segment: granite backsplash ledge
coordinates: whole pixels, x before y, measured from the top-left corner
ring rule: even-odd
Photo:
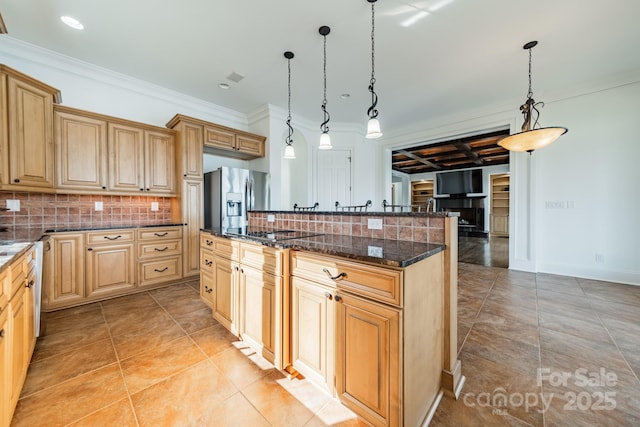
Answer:
[[[420,242],[444,244],[444,228],[446,214],[441,213],[423,214],[399,214],[378,212],[369,212],[365,214],[329,212],[308,212],[302,213],[282,211],[254,211],[249,213],[249,226],[254,227],[296,230],[327,234]],[[380,219],[382,223],[382,229],[370,229],[368,225],[370,219]],[[274,217],[274,221],[267,221],[270,215]]]
[[[7,200],[20,200],[20,211],[16,212],[6,211],[0,211],[0,227],[15,228],[51,229],[69,229],[168,224],[172,223],[171,198],[152,196],[121,196],[99,195],[57,194],[42,193],[12,192],[0,191],[0,206],[5,207]],[[95,211],[95,202],[103,202],[103,211]],[[158,211],[151,211],[151,202],[158,202]]]

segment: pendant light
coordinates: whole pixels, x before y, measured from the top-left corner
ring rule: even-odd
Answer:
[[[332,148],[328,124],[330,120],[330,116],[326,108],[327,101],[326,90],[326,37],[330,32],[330,27],[326,26],[321,26],[319,29],[319,33],[323,36],[324,40],[323,69],[324,83],[323,100],[321,108],[323,112],[323,121],[320,126],[322,132],[320,138],[319,149],[323,150],[327,150]]]
[[[537,45],[538,41],[532,41],[525,44],[522,48],[529,51],[529,85],[526,102],[519,107],[524,117],[524,122],[521,128],[521,132],[513,135],[508,136],[499,141],[498,144],[508,150],[519,152],[528,152],[531,154],[534,150],[542,148],[550,144],[569,130],[563,127],[547,127],[541,128],[538,123],[540,113],[537,107],[544,107],[544,102],[537,102],[533,99],[532,84],[532,56],[531,49]],[[536,116],[532,126],[532,116],[535,112]]]
[[[293,141],[292,139],[293,129],[291,125],[291,59],[294,58],[294,53],[290,51],[285,51],[284,56],[288,62],[288,114],[286,122],[288,129],[288,135],[285,139],[284,159],[295,159],[295,153],[293,145],[292,146]]]
[[[382,136],[379,120],[377,119],[378,115],[377,107],[378,97],[374,90],[375,78],[375,41],[374,37],[375,33],[375,14],[374,5],[377,0],[367,0],[371,5],[371,20],[372,24],[371,29],[371,73],[370,84],[367,88],[371,94],[371,103],[372,103],[367,112],[369,119],[367,126],[366,138],[371,139],[375,139]]]

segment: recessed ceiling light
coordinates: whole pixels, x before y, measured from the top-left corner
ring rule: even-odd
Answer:
[[[84,25],[76,19],[70,16],[60,16],[60,20],[64,23],[70,27],[78,30],[82,30],[84,29]]]
[[[348,93],[344,93],[339,96],[343,99],[347,99],[350,98],[350,94]]]
[[[223,89],[229,89],[230,85],[226,83],[220,83],[218,86]]]

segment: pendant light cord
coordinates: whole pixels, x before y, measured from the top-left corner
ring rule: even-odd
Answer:
[[[324,120],[320,126],[322,133],[329,133],[329,128],[327,125],[330,120],[330,116],[326,108],[327,102],[327,94],[326,90],[327,84],[326,49],[326,35],[323,35],[324,42],[323,59],[323,92],[323,99],[321,108],[323,112],[323,116]]]
[[[368,89],[371,94],[371,105],[367,111],[367,115],[368,115],[370,119],[377,118],[378,112],[376,108],[378,100],[378,96],[375,92],[374,86],[376,81],[375,76],[375,14],[374,1],[371,4],[371,19],[372,23],[371,38],[371,75],[370,84]]]
[[[288,114],[286,122],[288,129],[288,135],[285,141],[286,145],[292,145],[293,140],[292,139],[293,129],[291,125],[291,59],[288,59]]]

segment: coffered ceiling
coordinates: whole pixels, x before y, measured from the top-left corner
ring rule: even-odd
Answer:
[[[287,109],[287,63],[282,53],[288,49],[296,54],[292,62],[292,123],[302,117],[319,124],[322,116],[322,39],[317,30],[322,24],[332,27],[327,39],[327,105],[333,123],[362,123],[363,129],[370,98],[367,90],[371,69],[371,8],[367,0],[241,0],[198,0],[180,1],[162,0],[58,1],[26,0],[0,0],[0,10],[9,34],[0,37],[15,39],[248,114],[267,104]],[[536,101],[571,95],[604,82],[620,81],[621,76],[640,73],[640,57],[635,50],[640,43],[640,0],[585,1],[581,0],[539,0],[534,3],[510,0],[378,0],[376,4],[376,87],[379,97],[380,120],[386,137],[414,122],[481,110],[489,106],[516,110],[526,95],[528,56],[521,46],[532,39],[540,42],[533,52]],[[72,15],[85,25],[84,31],[73,30],[60,22],[60,15]],[[229,89],[219,88],[219,83],[228,83]]]
[[[398,171],[409,174],[443,171],[447,170],[499,165],[509,163],[509,151],[496,144],[500,139],[509,134],[508,130],[503,130],[470,137],[456,139],[434,144],[417,146],[404,149],[399,149],[392,151],[392,169]]]

